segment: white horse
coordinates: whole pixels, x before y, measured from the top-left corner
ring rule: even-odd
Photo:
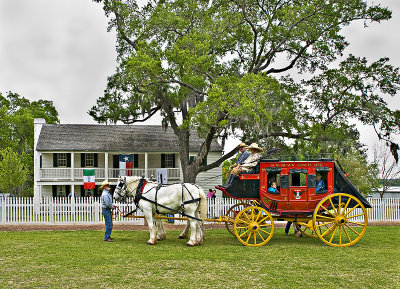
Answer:
[[[114,193],[114,200],[120,201],[129,197],[135,197],[135,205],[143,212],[149,227],[150,234],[149,245],[154,245],[158,240],[162,240],[166,238],[166,234],[161,220],[155,218],[155,213],[168,214],[173,214],[178,212],[188,217],[188,223],[179,238],[186,238],[190,226],[191,232],[189,241],[187,242],[187,246],[201,245],[204,238],[204,225],[202,220],[206,219],[207,209],[207,202],[203,189],[195,185],[187,183],[167,185],[163,185],[144,179],[144,186],[138,186],[143,178],[135,176],[128,177],[119,177],[118,183]],[[158,233],[156,227],[158,228]]]

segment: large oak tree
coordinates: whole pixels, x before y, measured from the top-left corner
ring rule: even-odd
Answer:
[[[344,59],[338,67],[331,69],[331,64],[341,58],[348,43],[341,33],[342,28],[355,21],[362,21],[366,24],[390,19],[391,13],[389,9],[357,0],[243,0],[239,1],[215,0],[148,1],[145,5],[138,5],[135,1],[93,0],[102,4],[109,20],[109,29],[115,29],[117,33],[118,68],[115,74],[109,77],[104,96],[100,97],[89,113],[99,123],[115,123],[119,121],[129,124],[146,120],[158,113],[162,116],[162,125],[171,127],[177,136],[184,181],[194,182],[198,173],[217,166],[237,152],[233,150],[214,163],[202,166],[213,140],[219,140],[224,144],[228,136],[233,135],[249,141],[272,138],[277,139],[290,138],[298,141],[325,142],[335,141],[339,138],[358,137],[357,128],[349,123],[349,119],[357,119],[365,124],[374,126],[378,135],[392,144],[393,152],[397,153],[398,147],[392,141],[391,135],[399,131],[399,111],[390,111],[383,99],[384,95],[395,95],[400,86],[399,70],[388,64],[388,59],[383,58],[373,63],[355,56]],[[189,135],[196,132],[204,141],[194,161],[189,163]],[[313,76],[309,80],[296,83],[289,77],[281,75],[289,72],[306,73]]]

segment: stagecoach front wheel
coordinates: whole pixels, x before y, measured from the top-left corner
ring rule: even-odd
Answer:
[[[247,246],[261,246],[267,243],[272,237],[274,230],[274,226],[273,219],[269,212],[263,208],[256,206],[249,206],[240,211],[237,215],[235,219],[234,225],[234,229],[235,235],[239,241],[243,244]]]
[[[249,206],[251,206],[247,203],[242,202],[237,204],[236,204],[229,208],[229,209],[226,213],[227,221],[225,221],[225,224],[227,231],[235,237],[234,226],[235,219],[239,212],[243,210],[245,208]]]
[[[345,247],[353,245],[361,239],[365,232],[367,227],[367,216],[365,208],[359,199],[351,195],[343,193],[337,193],[328,196],[321,200],[314,211],[313,224],[317,236],[325,243],[331,246],[338,247]]]

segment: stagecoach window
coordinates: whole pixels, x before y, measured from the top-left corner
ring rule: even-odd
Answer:
[[[290,170],[290,185],[293,186],[306,186],[307,182],[307,170]]]

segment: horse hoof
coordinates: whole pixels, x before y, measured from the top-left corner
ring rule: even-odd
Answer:
[[[180,239],[185,239],[185,237],[181,236],[177,237]]]
[[[155,243],[148,242],[147,245],[155,245]]]
[[[187,243],[186,246],[189,247],[194,247],[194,245],[190,244]]]

